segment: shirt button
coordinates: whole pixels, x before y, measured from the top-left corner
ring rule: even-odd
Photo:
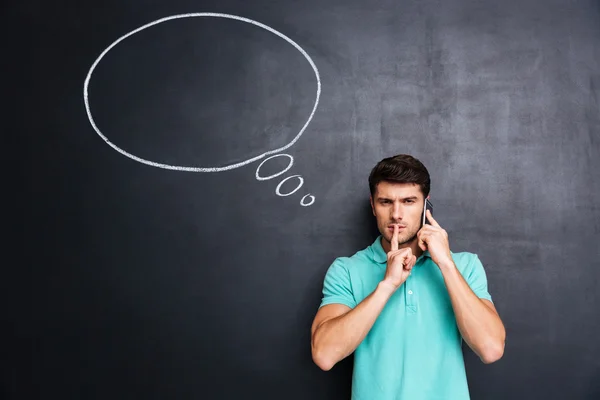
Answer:
[[[408,293],[410,295],[414,294],[413,293],[412,290],[409,290]]]

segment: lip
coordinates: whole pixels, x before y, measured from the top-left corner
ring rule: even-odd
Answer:
[[[390,225],[389,224],[388,229],[393,232],[394,230],[394,226],[396,225]],[[400,231],[406,228],[406,226],[404,226],[398,225],[399,229],[399,231]]]

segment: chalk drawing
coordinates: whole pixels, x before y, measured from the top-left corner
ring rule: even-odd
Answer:
[[[281,175],[286,172],[292,167],[294,159],[291,155],[283,153],[269,157],[261,162],[257,168],[256,173],[256,180],[269,180]],[[284,179],[280,182],[276,188],[276,194],[283,197],[288,196],[294,193],[303,186],[304,180],[300,175],[294,175]],[[260,170],[264,163],[276,157],[288,157],[290,161],[287,166],[283,170],[268,176],[264,177],[260,175]],[[286,181],[295,177],[299,179],[300,183],[294,190],[290,192],[285,194],[281,193],[281,187]],[[300,203],[303,206],[309,206],[313,204],[315,200],[315,197],[309,194],[303,197]],[[307,204],[304,200],[308,197],[313,199]]]
[[[277,154],[269,157],[262,161],[257,168],[256,173],[255,175],[257,180],[261,181],[265,180],[269,180],[273,178],[283,174],[289,170],[292,167],[294,159],[291,155],[282,153],[283,154]],[[288,157],[290,161],[287,167],[281,171],[272,175],[271,175],[264,177],[260,176],[259,172],[264,163],[276,157]]]
[[[90,123],[95,131],[107,144],[120,153],[138,162],[160,168],[179,171],[198,172],[217,172],[230,170],[241,167],[261,159],[268,155],[275,154],[262,162],[256,170],[256,180],[267,180],[283,174],[293,166],[293,157],[287,154],[277,154],[293,146],[302,135],[311,121],[318,106],[321,90],[321,82],[318,69],[311,58],[304,49],[291,39],[282,33],[266,25],[248,18],[228,14],[204,12],[201,13],[188,13],[169,16],[150,22],[118,38],[101,53],[92,65],[84,81],[83,95],[87,115]],[[314,106],[307,120],[297,135],[287,144],[279,148],[267,151],[259,155],[240,162],[220,167],[199,167],[172,165],[156,162],[139,157],[122,149],[108,139],[100,130],[93,118],[89,102],[89,95],[88,91],[89,83],[94,71],[100,62],[112,48],[129,37],[143,30],[158,24],[172,20],[196,17],[206,17],[230,19],[245,22],[267,30],[285,40],[297,49],[306,59],[314,71],[317,83],[317,88]],[[288,157],[290,161],[289,165],[282,171],[267,177],[260,177],[259,171],[264,162],[274,157],[283,157]],[[277,186],[276,193],[281,196],[287,196],[297,191],[303,184],[303,180],[298,174],[285,179]],[[285,194],[280,194],[279,190],[284,181],[295,177],[300,178],[300,185],[292,192]],[[301,201],[302,206],[312,205],[316,199],[310,194],[304,196]],[[312,197],[310,203],[304,203],[305,197]]]
[[[301,206],[305,206],[304,207],[312,205],[315,201],[315,197],[313,195],[309,194],[308,194],[304,196],[303,197],[300,202]],[[307,198],[311,198],[310,202],[306,203],[305,204],[305,199]]]
[[[276,189],[276,194],[280,196],[288,196],[294,193],[301,188],[304,182],[303,178],[299,175],[293,175],[291,176],[286,178],[281,181],[278,185]],[[285,193],[286,194],[281,193],[281,186],[288,180],[292,179],[294,178],[298,178],[299,182],[298,186],[293,190],[291,192]]]

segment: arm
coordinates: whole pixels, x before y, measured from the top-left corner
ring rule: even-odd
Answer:
[[[486,299],[479,298],[472,290],[452,260],[439,265],[452,303],[458,327],[465,341],[484,363],[488,364],[496,361],[503,356],[506,335],[504,326],[492,302]]]
[[[354,305],[351,284],[344,272],[334,264],[330,269],[326,277],[324,285],[324,294],[329,304],[325,305],[319,309],[313,323],[311,331],[311,347],[313,361],[322,369],[327,371],[340,361],[352,353],[360,344],[371,329],[390,297],[406,280],[410,274],[416,260],[410,248],[398,249],[398,226],[395,225],[391,248],[387,255],[386,273],[383,280],[379,282],[375,290],[352,309],[349,305]],[[338,304],[345,301],[348,305]]]
[[[396,289],[394,285],[385,281],[381,281],[375,290],[353,309],[345,305],[339,304],[331,304],[323,306],[316,314],[311,331],[311,347],[313,361],[322,369],[326,371],[331,369],[334,365],[351,354],[365,338],[390,297]]]
[[[488,364],[496,361],[503,356],[506,332],[502,322],[493,304],[488,300],[480,298],[475,292],[481,293],[487,293],[487,283],[483,268],[477,259],[473,269],[472,278],[468,277],[475,289],[474,291],[464,278],[454,263],[449,247],[447,232],[436,222],[429,209],[425,213],[431,224],[424,225],[417,235],[419,239],[418,244],[423,250],[428,249],[433,260],[439,267],[448,290],[458,327],[462,336],[471,349],[475,352],[484,363]]]

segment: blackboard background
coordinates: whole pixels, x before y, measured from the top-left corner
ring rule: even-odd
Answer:
[[[600,206],[600,2],[596,1],[287,1],[128,1],[10,2],[3,6],[4,131],[10,176],[21,176],[15,211],[5,209],[6,220],[13,224],[3,263],[3,324],[2,389],[7,399],[235,399],[239,398],[346,399],[350,396],[351,357],[325,373],[311,363],[309,327],[320,299],[323,276],[334,257],[351,254],[371,243],[376,233],[368,204],[368,171],[381,157],[409,152],[423,161],[432,175],[432,196],[438,221],[449,232],[452,250],[477,252],[486,267],[490,291],[507,329],[506,355],[497,363],[484,366],[467,347],[464,351],[473,399],[600,399]],[[318,67],[323,87],[318,108],[304,135],[286,152],[294,157],[294,167],[277,179],[258,181],[254,176],[258,163],[219,173],[178,172],[141,164],[116,152],[97,135],[88,120],[83,99],[83,82],[93,62],[113,41],[136,28],[163,17],[190,12],[225,12],[257,20],[287,35],[305,49]],[[203,18],[164,23],[134,35],[109,52],[90,80],[90,103],[96,121],[108,138],[135,155],[171,165],[221,166],[288,144],[306,120],[315,101],[316,77],[305,58],[288,43],[266,31],[242,22]],[[282,178],[297,173],[305,183],[294,195],[278,197],[274,190]],[[283,157],[266,164],[264,173],[277,171],[287,164]],[[300,198],[311,192],[317,200],[311,207],[300,207]],[[282,189],[291,190],[297,181],[290,180]]]

